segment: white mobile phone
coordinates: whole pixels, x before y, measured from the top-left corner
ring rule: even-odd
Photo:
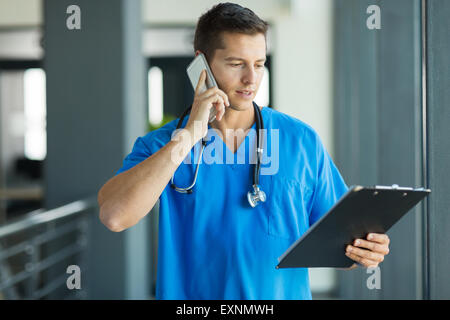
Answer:
[[[186,70],[191,83],[194,90],[196,89],[202,70],[206,69],[207,74],[206,81],[206,85],[199,89],[201,93],[212,87],[217,86],[217,84],[210,69],[204,54],[200,53],[188,66]],[[213,122],[216,117],[216,109],[212,107],[209,118],[209,122]]]

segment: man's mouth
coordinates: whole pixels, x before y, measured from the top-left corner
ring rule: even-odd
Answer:
[[[249,96],[251,96],[253,93],[253,91],[247,90],[239,90],[235,91],[242,95]]]

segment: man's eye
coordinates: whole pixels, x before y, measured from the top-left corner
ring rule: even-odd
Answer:
[[[231,64],[231,66],[235,67],[243,65],[241,64]]]

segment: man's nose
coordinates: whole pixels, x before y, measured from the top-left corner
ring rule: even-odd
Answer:
[[[257,75],[256,71],[254,67],[249,67],[245,69],[242,81],[246,84],[251,84],[256,82]]]

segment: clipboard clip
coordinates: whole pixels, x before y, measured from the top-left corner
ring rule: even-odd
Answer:
[[[380,190],[390,190],[409,191],[420,191],[431,192],[431,190],[423,187],[416,188],[408,187],[401,187],[397,184],[393,184],[392,186],[387,186],[375,185],[374,188]]]
[[[395,190],[404,190],[413,191],[414,189],[410,187],[400,187],[399,185],[395,184],[391,185],[393,186],[387,186],[375,185],[375,189]]]

